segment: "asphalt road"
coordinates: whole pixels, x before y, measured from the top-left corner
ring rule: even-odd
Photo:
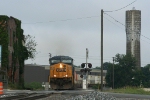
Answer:
[[[107,92],[108,94],[114,96],[112,97],[121,98],[128,98],[141,99],[146,99],[150,100],[150,95],[146,95],[134,94],[130,94],[116,93],[111,93]],[[105,91],[105,93],[106,93],[106,92]]]
[[[75,95],[80,94],[78,95],[82,94],[89,93],[95,90],[84,90],[81,89],[77,90],[64,90],[58,91],[54,90],[44,91],[45,90],[41,91],[37,91],[23,90],[4,90],[4,94],[8,95],[7,94],[23,93],[53,93],[51,92],[56,93],[60,93],[58,92],[62,93],[71,94],[77,94]],[[145,95],[133,94],[129,94],[117,93],[103,92],[104,93],[111,95],[114,97],[119,98],[128,98],[141,99],[145,99],[150,100],[150,95]]]

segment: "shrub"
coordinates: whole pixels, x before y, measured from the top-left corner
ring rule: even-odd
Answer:
[[[37,82],[32,82],[30,83],[25,83],[25,89],[35,90],[42,89],[44,88],[42,87],[41,83]]]
[[[22,89],[24,88],[20,85],[16,83],[9,83],[8,86],[9,89]]]
[[[101,88],[100,84],[96,84],[91,87],[94,89],[100,89]]]

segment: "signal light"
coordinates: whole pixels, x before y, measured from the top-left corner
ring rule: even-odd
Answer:
[[[88,67],[91,68],[92,68],[92,64],[90,63],[88,63]]]
[[[81,72],[84,72],[84,69],[80,69]]]
[[[83,75],[80,75],[81,78],[83,78]]]
[[[85,67],[86,63],[82,63],[81,66],[83,69]],[[92,64],[91,63],[87,63],[89,68],[92,68]]]
[[[90,69],[86,68],[85,68],[84,72],[85,70],[85,73]]]
[[[83,69],[85,67],[85,63],[82,63],[81,66]]]
[[[93,70],[88,68],[87,71],[89,72]]]

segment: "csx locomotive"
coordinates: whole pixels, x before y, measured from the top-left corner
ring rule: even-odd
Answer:
[[[50,67],[49,82],[52,89],[74,89],[74,72],[75,70],[73,66],[73,59],[71,57],[67,56],[55,56],[49,59]]]

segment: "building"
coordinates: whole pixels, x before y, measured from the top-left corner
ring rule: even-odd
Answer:
[[[48,65],[42,65],[30,64],[26,64],[24,68],[24,82],[26,83],[37,82],[43,84],[43,83],[47,83],[48,81],[50,66]],[[89,73],[88,78],[88,82],[86,82],[90,85],[93,84],[91,85],[96,84],[101,84],[101,70],[99,69],[94,69]],[[81,88],[82,86],[83,78],[80,77],[81,74],[80,69],[82,68],[75,68],[75,82],[78,88],[79,87]],[[107,84],[106,83],[105,79],[107,71],[105,70],[103,70],[103,85]]]
[[[30,64],[26,64],[24,68],[24,79],[25,83],[37,82],[41,83],[46,82],[48,82],[49,74],[49,66],[48,65],[46,66],[42,65]]]
[[[134,8],[131,10],[126,11],[126,43],[127,41],[126,46],[126,54],[131,54],[135,57],[136,61],[136,67],[139,68],[141,67],[141,62],[140,47],[140,43],[141,27],[141,11],[139,10],[135,10],[135,8]]]
[[[21,21],[11,16],[12,17],[9,17],[5,15],[0,15],[0,44],[2,47],[2,60],[1,71],[8,72],[6,73],[8,74],[3,77],[7,76],[9,82],[14,83],[19,83],[21,79],[23,76],[24,59],[24,54],[25,48],[23,44],[24,40],[23,30],[21,28]]]

